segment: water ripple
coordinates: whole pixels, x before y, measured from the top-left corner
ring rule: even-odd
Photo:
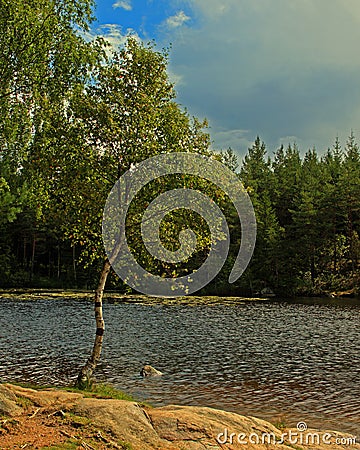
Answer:
[[[169,306],[134,304],[105,304],[104,313],[107,325],[102,360],[97,371],[98,377],[157,405],[176,403],[191,405],[206,405],[258,416],[275,421],[280,417],[292,426],[304,419],[311,427],[320,426],[360,434],[360,326],[360,305],[338,305],[314,302],[305,304],[297,302],[242,303],[238,305],[190,306]],[[0,381],[30,381],[43,384],[68,384],[75,379],[79,368],[91,351],[94,332],[93,310],[90,302],[71,299],[25,301],[1,298],[0,337]],[[161,378],[141,379],[138,374],[143,363],[150,363],[165,373]]]

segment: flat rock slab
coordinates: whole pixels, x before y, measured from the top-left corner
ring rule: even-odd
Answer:
[[[76,414],[85,415],[124,442],[130,442],[134,450],[209,450],[222,449],[235,450],[239,449],[260,450],[272,450],[309,449],[313,450],[346,449],[360,449],[360,444],[349,445],[349,440],[352,436],[339,433],[313,430],[308,430],[302,434],[303,444],[300,443],[300,433],[294,429],[288,429],[280,430],[264,420],[253,417],[248,417],[229,412],[203,407],[181,406],[172,405],[159,408],[142,407],[136,403],[118,400],[110,400],[88,399],[84,398],[78,402],[74,410]],[[347,439],[344,445],[335,442],[336,439]],[[282,445],[281,441],[283,432],[287,434]],[[287,438],[292,431],[292,442]],[[293,440],[298,436],[298,444]],[[234,432],[233,439],[229,437]],[[326,443],[322,440],[325,435]]]
[[[86,398],[81,393],[72,393],[54,389],[38,391],[3,383],[0,387],[0,406],[3,414],[20,419],[26,416],[26,409],[19,406],[24,398],[43,411],[69,411],[89,419],[94,426],[111,436],[118,442],[130,443],[133,450],[235,450],[239,449],[260,450],[289,450],[294,448],[301,450],[360,449],[360,444],[351,440],[352,436],[330,431],[306,430],[302,433],[293,429],[278,429],[266,421],[253,417],[242,416],[238,414],[204,407],[182,406],[171,405],[159,408],[149,408],[135,402],[110,399]],[[280,442],[284,433],[286,437]],[[293,440],[297,435],[297,442]]]
[[[145,450],[149,449],[170,450],[174,450],[179,448],[163,440],[159,436],[152,426],[145,410],[136,403],[120,400],[105,399],[83,398],[77,404],[73,410],[75,414],[87,417],[104,429],[111,432],[118,440],[131,443],[133,449]]]
[[[43,390],[36,390],[28,388],[24,388],[19,386],[8,384],[1,385],[15,396],[15,397],[26,398],[36,406],[45,408],[66,409],[71,408],[77,401],[83,397],[83,395],[79,393],[68,392],[51,388]]]
[[[8,416],[12,417],[21,414],[22,410],[17,404],[17,398],[15,394],[7,387],[3,385],[0,385],[0,415],[4,416]]]
[[[223,433],[227,430],[226,434],[236,433],[236,435],[242,433],[249,437],[251,433],[255,433],[260,436],[264,433],[272,433],[273,438],[280,440],[281,432],[271,424],[259,419],[242,416],[237,414],[205,407],[198,407],[178,406],[173,405],[165,407],[147,410],[149,417],[154,428],[160,437],[177,445],[177,449],[195,450],[226,449],[234,449],[245,448],[243,444],[238,442],[236,438],[231,439],[227,439]],[[286,449],[291,448],[284,445],[278,444],[270,445],[253,444],[247,441],[246,448],[251,449]]]

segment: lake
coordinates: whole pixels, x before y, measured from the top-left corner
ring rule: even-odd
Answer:
[[[138,303],[105,302],[104,313],[106,328],[102,359],[96,373],[98,380],[109,382],[141,399],[156,405],[174,404],[211,406],[294,426],[302,420],[310,427],[336,429],[360,436],[360,300],[307,299],[252,302],[230,302],[225,300],[214,305],[162,305],[156,302]],[[95,330],[92,302],[71,298],[44,298],[29,300],[2,297],[0,301],[0,380],[65,385],[75,381],[79,369],[91,351]],[[164,372],[164,376],[144,379],[139,376],[140,368],[147,363]]]

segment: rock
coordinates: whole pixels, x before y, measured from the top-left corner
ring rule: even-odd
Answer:
[[[265,288],[261,289],[260,293],[262,296],[271,297],[275,297],[275,293],[273,292],[271,288],[267,287],[263,287]]]
[[[13,385],[9,384],[4,384],[0,386],[5,387],[9,391],[16,397],[26,398],[36,406],[49,408],[56,407],[57,409],[61,409],[68,408],[72,407],[79,398],[82,398],[82,394],[75,393],[63,391],[51,388],[43,390],[37,390]]]
[[[153,426],[160,438],[175,445],[177,449],[191,450],[224,449],[241,449],[245,448],[243,444],[239,444],[236,439],[230,440],[228,437],[231,433],[242,434],[250,436],[252,432],[260,435],[263,433],[271,433],[280,440],[281,432],[269,423],[259,419],[245,417],[237,414],[205,407],[178,406],[172,405],[166,407],[150,409],[147,412]],[[254,445],[248,442],[246,448],[252,450],[259,450],[272,448],[273,447],[259,444]],[[280,444],[275,447],[282,450],[290,448]]]
[[[78,402],[73,411],[76,415],[85,416],[105,430],[110,431],[113,436],[118,440],[123,442],[130,443],[133,450],[144,450],[157,449],[166,450],[171,449],[175,450],[177,447],[173,446],[169,446],[167,442],[161,439],[153,427],[149,418],[142,408],[137,403],[120,400],[84,398]]]
[[[327,433],[309,429],[310,443],[294,446],[294,437],[291,443],[286,437],[284,443],[280,443],[282,433],[299,433],[296,429],[281,430],[266,421],[257,418],[242,416],[238,414],[205,407],[181,406],[172,405],[158,408],[142,407],[136,403],[120,400],[107,400],[83,398],[76,405],[74,412],[79,415],[84,415],[110,433],[118,440],[126,443],[130,443],[133,450],[149,450],[153,449],[162,450],[236,450],[240,449],[259,450],[289,450],[296,448],[303,450],[327,450],[331,448],[342,449],[349,448],[348,444],[335,444],[335,438],[349,439],[350,436],[335,432],[328,432],[332,437],[331,443],[322,443],[322,437]],[[313,436],[320,435],[320,443],[312,443]],[[360,449],[360,444],[353,444],[351,449]]]
[[[140,372],[140,375],[144,377],[149,376],[160,376],[164,374],[150,365],[144,365]]]
[[[7,387],[3,385],[0,385],[0,415],[7,416],[11,416],[9,417],[15,416],[21,413],[22,411],[20,407],[16,404],[17,399],[16,395]]]
[[[295,429],[287,429],[281,430],[266,421],[252,417],[246,417],[238,414],[205,407],[185,406],[177,406],[173,405],[157,408],[145,407],[137,403],[123,400],[91,398],[85,398],[80,394],[74,394],[53,389],[40,391],[8,385],[0,385],[0,399],[4,399],[15,404],[18,397],[31,399],[34,405],[43,405],[46,410],[50,407],[57,411],[65,407],[76,415],[89,419],[94,426],[109,434],[114,442],[129,444],[133,450],[233,450],[241,449],[258,450],[290,450],[295,448],[303,450],[353,449],[360,449],[360,444],[354,442],[350,443],[351,436],[332,431],[326,432],[309,429],[303,434],[311,433],[311,442],[307,444],[285,438],[284,443],[274,442],[281,439],[282,433],[294,433],[300,433]],[[331,442],[312,442],[313,436],[319,435],[322,439],[328,433],[331,437]],[[24,412],[25,422],[29,422],[28,413]],[[266,440],[261,442],[264,435]],[[337,444],[334,439],[339,439]]]

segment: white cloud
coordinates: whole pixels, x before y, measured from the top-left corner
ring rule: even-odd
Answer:
[[[117,0],[112,6],[114,9],[119,8],[121,8],[127,11],[131,11],[132,9],[131,0]]]
[[[168,28],[177,28],[181,26],[185,23],[190,20],[190,17],[185,14],[184,11],[181,10],[174,15],[166,19],[165,23]]]
[[[239,155],[244,153],[252,144],[254,140],[253,136],[249,135],[249,130],[235,129],[210,129],[211,136],[214,141],[214,149],[219,148],[218,143],[221,142],[221,148],[226,149],[230,147]]]
[[[127,37],[129,33],[129,30],[127,30],[127,33],[123,33],[122,29],[119,25],[115,24],[103,24],[94,31],[95,35],[102,37],[107,40],[107,42],[111,44],[111,49],[116,50],[126,42]]]

